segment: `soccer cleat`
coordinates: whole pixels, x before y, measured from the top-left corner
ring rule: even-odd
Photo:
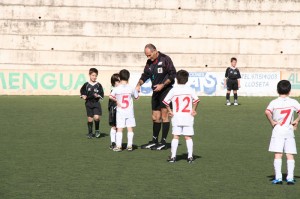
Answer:
[[[113,150],[116,146],[116,143],[114,142],[112,142],[109,148],[109,149]]]
[[[100,138],[101,134],[99,130],[96,130],[95,132],[95,136],[96,138]]]
[[[120,147],[115,147],[113,150],[113,151],[118,152],[122,152],[122,148]]]
[[[167,162],[171,163],[175,163],[176,161],[176,157],[169,157],[167,160]]]
[[[193,157],[189,157],[188,159],[187,157],[187,162],[189,163],[193,163],[194,160]]]
[[[127,146],[127,151],[133,151],[133,147],[131,146]]]
[[[236,99],[234,102],[235,107],[236,106],[238,106],[238,101]]]
[[[231,104],[231,103],[228,99],[226,102],[227,107],[228,106],[232,105]]]
[[[151,141],[150,140],[147,144],[141,145],[141,149],[149,149],[153,146],[157,144],[157,142]]]
[[[272,182],[272,184],[282,184],[282,179],[274,179]]]
[[[293,179],[288,179],[286,181],[288,186],[289,185],[294,185],[295,184],[295,180]]]
[[[149,149],[153,150],[158,150],[167,149],[167,147],[166,143],[160,143],[156,144]]]

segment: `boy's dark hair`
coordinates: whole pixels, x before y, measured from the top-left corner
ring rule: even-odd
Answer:
[[[237,61],[237,58],[233,57],[231,59],[231,63],[233,61]]]
[[[120,78],[120,80],[128,81],[130,77],[130,74],[128,70],[124,69],[119,72]]]
[[[111,77],[111,85],[114,86],[115,86],[115,83],[119,81],[120,81],[120,75],[118,73],[114,73]]]
[[[278,82],[277,86],[277,90],[278,94],[282,95],[286,95],[289,94],[290,90],[291,92],[291,83],[287,80],[282,80]]]
[[[90,68],[89,71],[89,75],[93,74],[91,73],[96,73],[98,76],[98,70],[95,68]]]
[[[177,83],[180,84],[186,84],[186,82],[188,82],[189,73],[185,70],[179,70],[176,75]]]

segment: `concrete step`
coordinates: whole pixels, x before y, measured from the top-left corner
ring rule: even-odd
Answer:
[[[274,40],[252,39],[194,39],[158,38],[131,38],[109,37],[93,37],[71,36],[39,36],[17,35],[2,35],[0,38],[0,49],[7,49],[50,50],[69,51],[118,52],[142,52],[146,43],[154,43],[158,49],[162,49],[164,52],[175,53],[206,53],[210,54],[215,53],[246,54],[269,54],[280,55],[281,53],[286,54],[299,54],[300,50],[300,40]]]
[[[73,68],[85,66],[91,67],[98,66],[109,66],[109,69],[118,68],[138,68],[143,69],[147,59],[143,53],[98,52],[76,52],[54,51],[41,51],[19,50],[6,50],[0,49],[0,63],[8,65],[8,68],[13,68],[17,65],[30,65],[38,67],[40,66],[49,65],[67,67]],[[225,68],[230,65],[230,58],[234,56],[238,58],[238,66],[240,67],[281,69],[296,68],[300,69],[300,55],[257,55],[211,54],[181,54],[167,53],[172,59],[174,64],[178,69],[182,68],[197,69],[204,68],[208,69],[215,68]]]
[[[114,8],[81,7],[58,7],[36,6],[10,5],[4,5],[0,7],[0,19],[32,19],[36,20],[83,21],[95,21],[118,22],[140,22],[144,23],[148,21],[152,23],[197,24],[211,24],[234,25],[254,25],[259,23],[262,25],[300,25],[300,20],[295,20],[300,18],[300,12],[276,12],[268,11],[264,12],[254,11],[238,11],[222,10],[218,11],[214,10],[172,10],[160,9]]]
[[[38,6],[42,5],[46,6],[50,6],[83,7],[96,7],[119,8],[137,8],[152,9],[156,8],[165,9],[178,9],[185,10],[183,9],[200,10],[242,10],[247,11],[251,10],[256,11],[300,11],[299,2],[294,0],[279,1],[269,0],[257,1],[259,0],[243,0],[239,1],[233,0],[220,1],[212,0],[138,0],[134,1],[130,0],[112,0],[108,1],[104,0],[43,0],[13,0],[15,1],[7,0],[2,0],[1,3],[5,5],[15,5]]]
[[[65,35],[92,36],[129,37],[135,37],[170,38],[189,38],[190,36],[193,38],[216,38],[218,39],[223,38],[236,39],[240,38],[245,39],[267,39],[265,40],[274,39],[300,39],[300,26],[269,26],[247,25],[212,25],[190,24],[160,24],[130,23],[108,22],[93,22],[57,21],[48,21],[26,20],[0,20],[0,34],[18,34],[22,33],[22,35],[50,35],[54,36]]]

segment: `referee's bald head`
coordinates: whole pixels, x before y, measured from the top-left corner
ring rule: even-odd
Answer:
[[[151,52],[156,51],[156,47],[152,44],[150,43],[146,45],[145,48],[146,50],[148,48]]]

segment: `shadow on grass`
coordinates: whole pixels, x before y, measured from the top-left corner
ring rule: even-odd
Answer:
[[[100,138],[109,136],[109,134],[105,133],[101,133],[100,136]]]
[[[122,143],[122,148],[124,151],[127,147],[127,143]],[[139,149],[138,148],[138,146],[133,144],[132,146],[133,150]]]
[[[275,175],[270,175],[265,177],[269,178],[269,181],[271,181],[275,179]],[[282,175],[283,178],[281,179],[286,180],[287,175],[288,174],[284,173]],[[300,176],[294,176],[294,179],[300,179]]]
[[[233,104],[235,103],[231,103],[230,107],[231,106],[236,106],[236,105]],[[237,106],[239,106],[243,105],[240,103],[239,102]],[[230,106],[225,103],[224,105],[229,107]]]
[[[176,157],[176,161],[185,160],[186,162],[188,155],[187,153],[182,153],[184,154],[178,155]],[[193,156],[194,160],[202,158],[202,156],[194,155]]]

